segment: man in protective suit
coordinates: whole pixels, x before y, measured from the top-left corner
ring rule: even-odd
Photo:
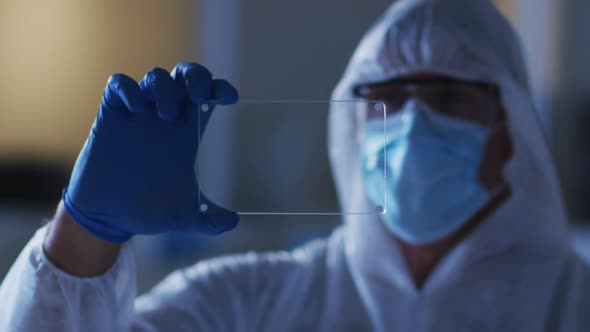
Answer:
[[[0,330],[5,331],[513,331],[590,331],[590,274],[587,266],[574,254],[568,243],[566,216],[557,178],[532,105],[524,59],[515,32],[492,4],[484,0],[400,0],[394,3],[362,39],[333,95],[333,99],[367,98],[387,104],[386,141],[379,132],[376,110],[331,110],[328,131],[332,165],[341,204],[355,210],[373,204],[386,191],[387,212],[372,218],[349,215],[330,236],[292,251],[234,256],[205,261],[171,274],[151,291],[136,299],[134,259],[125,242],[135,234],[155,234],[176,229],[215,234],[235,228],[238,216],[211,203],[220,217],[213,220],[194,206],[200,193],[194,191],[192,166],[197,147],[191,138],[204,123],[197,120],[194,106],[213,100],[223,103],[237,102],[237,91],[225,80],[213,80],[210,73],[198,64],[181,63],[170,73],[154,68],[139,84],[123,74],[111,76],[92,132],[79,157],[54,219],[38,231],[18,258],[0,288]],[[378,178],[385,168],[388,176],[385,185]]]

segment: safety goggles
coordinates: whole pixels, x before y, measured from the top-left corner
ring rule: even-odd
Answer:
[[[489,83],[464,81],[451,78],[426,78],[422,79],[396,79],[380,83],[360,86],[354,89],[355,95],[369,100],[382,101],[386,106],[386,114],[394,114],[402,110],[407,101],[414,98],[426,103],[436,111],[452,117],[477,123],[484,126],[492,126],[497,122],[500,111],[499,102],[500,91],[497,85]],[[383,117],[383,111],[377,108],[367,110],[367,118]]]

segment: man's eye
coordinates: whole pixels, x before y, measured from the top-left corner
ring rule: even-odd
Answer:
[[[456,105],[468,105],[472,104],[472,99],[470,96],[466,96],[461,94],[447,93],[449,94],[441,94],[436,97],[436,104],[448,107]]]
[[[392,107],[400,107],[406,102],[407,96],[404,94],[391,94],[386,96],[383,100],[383,102]]]

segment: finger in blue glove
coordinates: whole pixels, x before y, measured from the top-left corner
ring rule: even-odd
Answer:
[[[211,73],[202,65],[183,62],[176,66],[171,75],[162,68],[153,68],[139,84],[125,74],[115,74],[108,80],[99,110],[87,140],[78,157],[68,185],[63,194],[64,205],[69,214],[83,227],[95,236],[110,242],[124,242],[136,234],[155,234],[172,231],[194,231],[206,234],[218,234],[232,229],[238,224],[238,215],[214,204],[199,192],[194,169],[198,145],[198,132],[202,134],[216,104],[232,104],[238,101],[238,92],[228,81],[212,79]],[[207,104],[210,109],[199,116],[199,105]],[[198,205],[199,200],[207,205],[207,212],[201,211]]]

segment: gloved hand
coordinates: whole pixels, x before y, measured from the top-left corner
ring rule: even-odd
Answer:
[[[162,68],[152,69],[139,84],[124,74],[115,74],[108,80],[97,116],[85,145],[80,152],[67,187],[63,192],[63,203],[70,216],[85,229],[97,237],[110,242],[125,242],[134,234],[155,234],[170,231],[194,231],[210,234],[217,234],[234,228],[238,222],[238,215],[214,204],[200,194],[195,174],[195,159],[198,148],[198,136],[200,127],[201,136],[216,103],[231,104],[238,102],[238,94],[235,88],[225,80],[212,79],[211,73],[200,64],[179,63],[170,74]],[[201,212],[198,204],[199,196],[208,206],[207,213]],[[210,109],[206,112],[200,111],[200,104],[207,104]]]

